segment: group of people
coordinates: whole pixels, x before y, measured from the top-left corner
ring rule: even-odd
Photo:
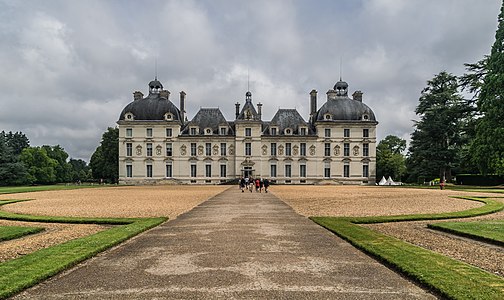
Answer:
[[[251,177],[241,177],[239,181],[240,190],[243,192],[248,189],[251,193],[255,188],[255,191],[260,193],[264,190],[267,194],[270,183],[268,179],[258,178],[255,179]]]

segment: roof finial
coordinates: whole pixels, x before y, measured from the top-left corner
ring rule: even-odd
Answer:
[[[342,81],[342,56],[340,56],[340,77],[339,81]]]
[[[157,80],[157,57],[156,55],[155,62],[155,80]]]

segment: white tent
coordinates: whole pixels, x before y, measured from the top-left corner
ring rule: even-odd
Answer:
[[[383,176],[379,183],[377,184],[380,185],[386,185],[387,182],[384,176]]]
[[[393,185],[397,185],[395,183],[390,176],[389,176],[387,180],[386,181],[385,185],[391,185],[389,186]]]

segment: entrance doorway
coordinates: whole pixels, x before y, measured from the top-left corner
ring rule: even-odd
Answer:
[[[253,171],[255,171],[251,168],[253,167],[244,167],[242,171],[243,172],[243,176],[246,177],[252,177],[253,175]]]

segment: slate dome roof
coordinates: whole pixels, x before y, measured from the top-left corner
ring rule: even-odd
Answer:
[[[180,110],[169,100],[163,97],[158,94],[149,94],[148,96],[142,99],[136,100],[128,104],[122,111],[120,115],[119,120],[125,120],[125,115],[129,113],[133,114],[135,120],[149,120],[161,121],[165,120],[165,113],[171,113],[174,121],[181,121]]]
[[[314,120],[321,121],[371,121],[375,122],[376,120],[374,113],[367,105],[359,101],[351,99],[346,96],[341,96],[334,99],[330,99],[318,110],[316,119]],[[325,118],[328,115],[330,115],[330,119]]]

